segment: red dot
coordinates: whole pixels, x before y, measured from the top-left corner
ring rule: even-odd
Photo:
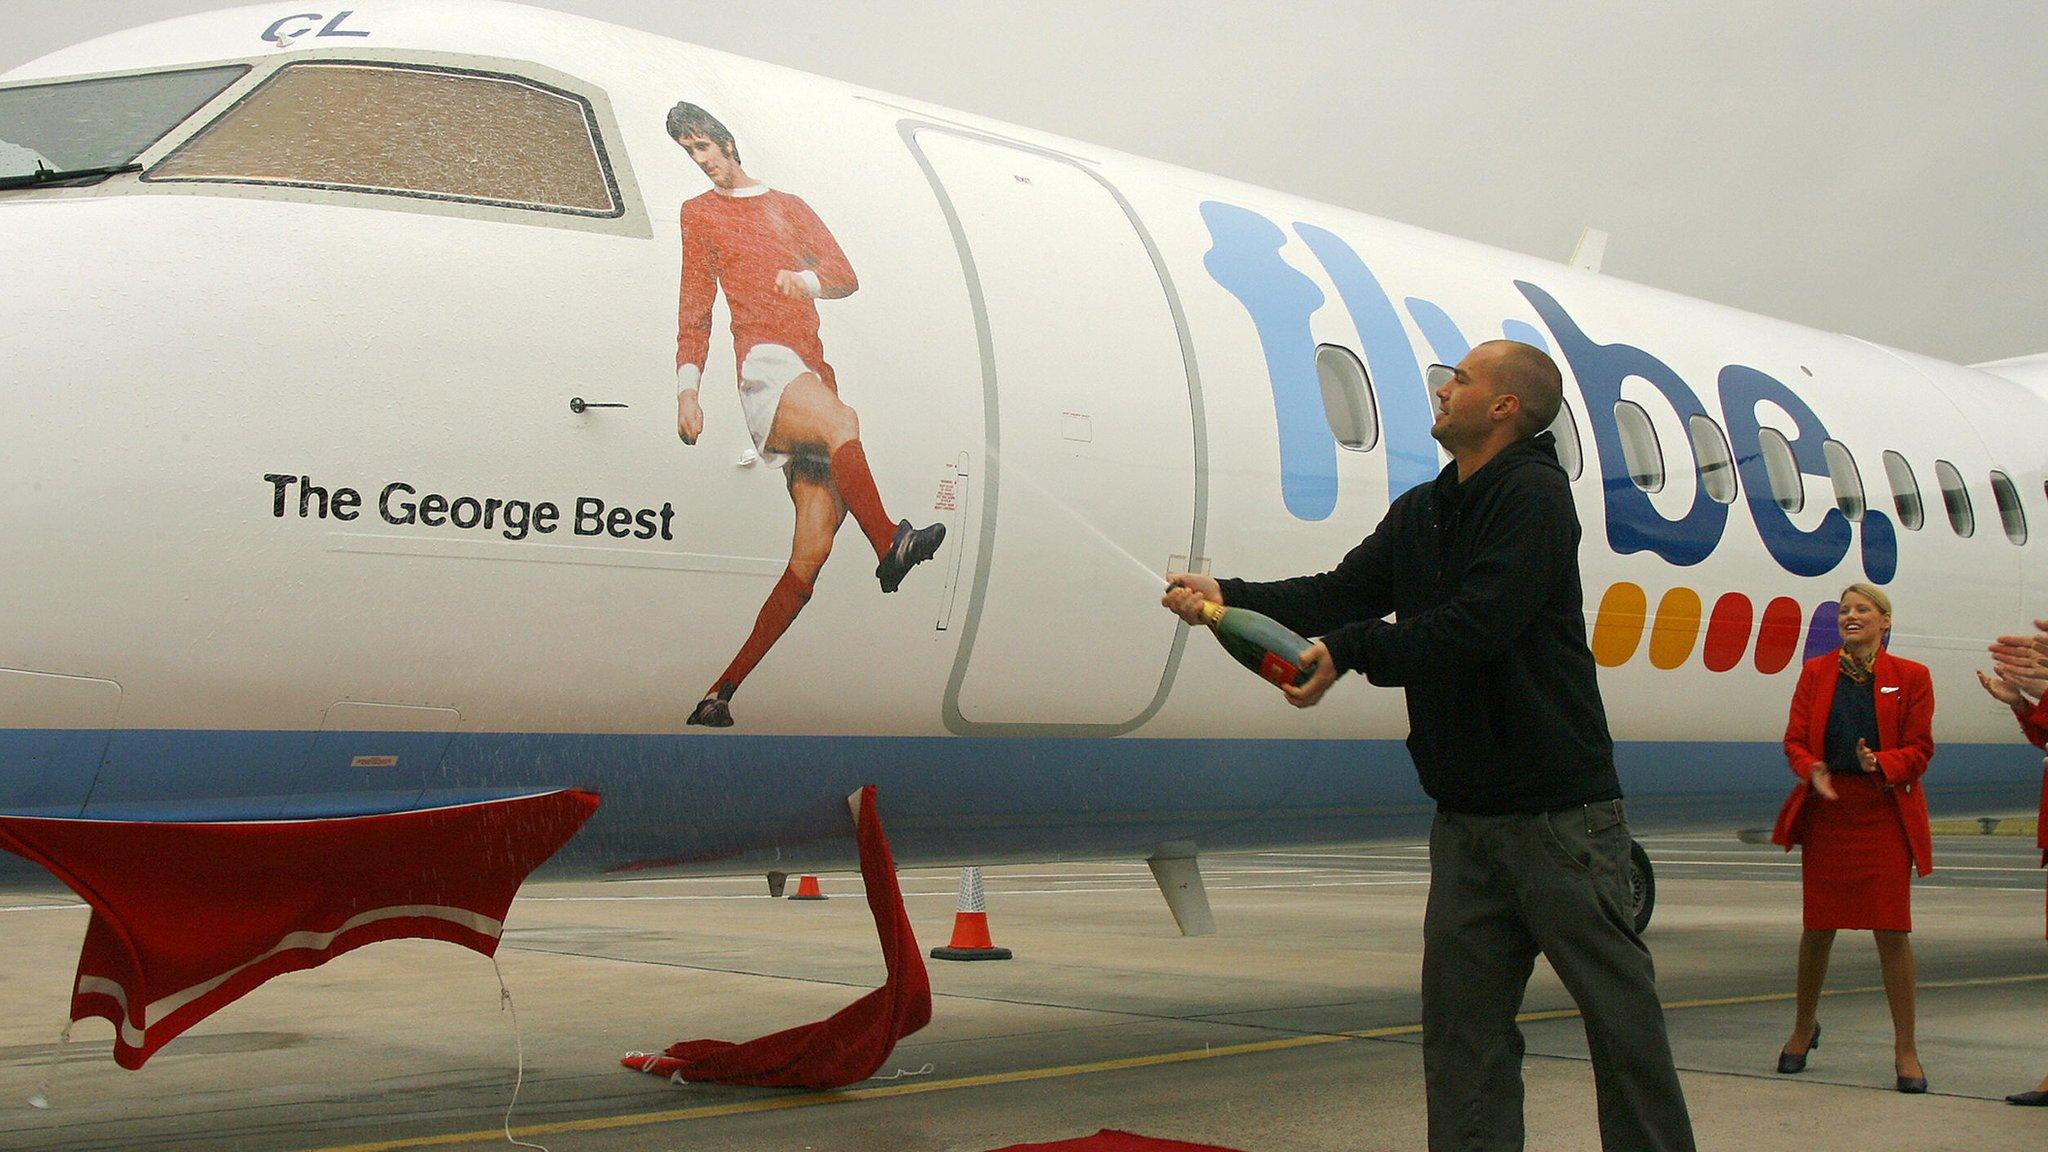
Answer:
[[[1766,606],[1758,631],[1755,653],[1755,667],[1760,672],[1767,675],[1778,673],[1788,665],[1797,649],[1804,620],[1798,602],[1788,597],[1777,597]]]
[[[1712,611],[1705,640],[1703,655],[1705,666],[1712,672],[1725,672],[1739,664],[1747,648],[1755,611],[1750,600],[1742,593],[1732,592],[1719,597]]]

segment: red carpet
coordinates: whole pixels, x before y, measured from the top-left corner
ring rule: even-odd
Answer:
[[[1011,1145],[991,1152],[1234,1152],[1221,1146],[1203,1145],[1145,1137],[1121,1131],[1105,1129],[1092,1136],[1070,1140],[1047,1143]]]

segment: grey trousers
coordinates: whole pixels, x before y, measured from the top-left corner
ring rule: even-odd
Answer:
[[[1546,956],[1581,1010],[1595,1078],[1602,1147],[1606,1152],[1693,1152],[1695,1141],[1668,1042],[1650,954],[1633,927],[1627,908],[1626,868],[1631,842],[1620,800],[1548,813],[1480,817],[1438,812],[1430,835],[1431,881],[1425,921],[1422,996],[1430,1152],[1489,1152],[1523,1149],[1523,1036],[1515,1021],[1538,951]]]

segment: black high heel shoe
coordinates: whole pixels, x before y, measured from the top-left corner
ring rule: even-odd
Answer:
[[[2006,1103],[2021,1106],[2048,1107],[2048,1090],[2030,1090],[2005,1096]]]
[[[1905,1094],[1925,1094],[1928,1090],[1928,1081],[1924,1074],[1920,1076],[1908,1076],[1901,1074],[1896,1074],[1896,1091]]]
[[[1807,1063],[1807,1054],[1818,1047],[1821,1036],[1821,1025],[1817,1020],[1806,1052],[1795,1054],[1782,1049],[1778,1059],[1777,1072],[1781,1074],[1796,1074],[1804,1071]]]

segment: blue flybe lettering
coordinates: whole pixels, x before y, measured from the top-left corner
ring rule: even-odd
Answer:
[[[1300,222],[1295,229],[1316,256],[1338,290],[1358,332],[1379,401],[1387,459],[1389,498],[1434,480],[1441,468],[1436,444],[1430,433],[1432,412],[1419,365],[1400,318],[1378,280],[1349,245],[1329,231]]]
[[[1860,536],[1862,543],[1862,560],[1867,579],[1874,584],[1888,584],[1895,578],[1899,559],[1897,534],[1889,517],[1874,508],[1867,508],[1860,524]]]
[[[1209,200],[1200,207],[1214,244],[1203,261],[1212,278],[1242,303],[1259,334],[1276,400],[1284,504],[1300,520],[1323,520],[1333,512],[1338,490],[1334,448],[1315,375],[1311,317],[1324,301],[1323,291],[1282,256],[1287,234],[1265,216],[1246,208]],[[1618,555],[1649,551],[1674,566],[1698,565],[1714,552],[1725,535],[1729,510],[1697,485],[1691,507],[1678,519],[1667,518],[1629,477],[1614,409],[1631,377],[1655,388],[1681,419],[1711,414],[1677,371],[1644,348],[1592,339],[1554,297],[1533,283],[1513,281],[1550,334],[1520,318],[1501,321],[1503,336],[1542,348],[1567,364],[1582,393],[1600,472],[1608,545]],[[1335,286],[1357,330],[1379,403],[1391,498],[1432,480],[1439,470],[1438,448],[1429,434],[1433,413],[1413,344],[1388,291],[1351,246],[1327,229],[1299,222],[1293,226]],[[1822,444],[1830,435],[1816,413],[1790,388],[1757,369],[1729,364],[1719,375],[1719,396],[1746,502],[1768,553],[1787,573],[1821,576],[1841,565],[1857,533],[1840,509],[1830,507],[1814,529],[1800,530],[1774,499],[1762,456],[1758,405],[1767,401],[1788,414],[1797,434],[1788,437],[1800,475],[1828,476]],[[1406,311],[1439,360],[1454,364],[1470,351],[1471,344],[1445,309],[1424,297],[1405,297]],[[1897,574],[1898,535],[1885,513],[1866,508],[1861,520],[1862,566],[1872,583],[1890,583]],[[1823,635],[1832,628],[1832,617],[1808,631]]]
[[[1428,341],[1438,362],[1449,365],[1456,365],[1470,352],[1471,346],[1446,312],[1432,301],[1411,297],[1404,301],[1409,314]]]
[[[1214,243],[1203,262],[1214,281],[1237,297],[1248,313],[1260,339],[1272,388],[1279,439],[1283,503],[1296,518],[1311,521],[1326,519],[1334,510],[1337,496],[1336,446],[1323,406],[1315,368],[1315,345],[1309,319],[1324,300],[1322,289],[1279,255],[1287,239],[1285,232],[1257,212],[1213,201],[1200,206]]]
[[[1809,531],[1800,530],[1774,499],[1761,447],[1757,406],[1766,401],[1787,413],[1797,434],[1787,437],[1800,476],[1829,476],[1822,445],[1830,436],[1823,422],[1794,391],[1770,375],[1744,365],[1728,365],[1720,374],[1721,401],[1749,508],[1767,551],[1783,568],[1798,576],[1819,576],[1833,570],[1844,559],[1853,537],[1849,520],[1838,507],[1830,507],[1816,527]],[[1863,562],[1866,573],[1874,583],[1888,583],[1897,574],[1897,539],[1889,519],[1880,511],[1867,508],[1863,517]]]
[[[1502,323],[1503,336],[1507,339],[1528,344],[1541,349],[1548,353],[1552,351],[1550,344],[1541,331],[1524,321],[1509,319]]]
[[[1456,364],[1469,354],[1472,346],[1443,308],[1431,301],[1410,296],[1405,302],[1410,315],[1431,345],[1439,363]],[[1501,323],[1503,338],[1531,345],[1549,353],[1551,349],[1549,342],[1541,331],[1524,321],[1509,319]]]
[[[1682,419],[1706,412],[1698,398],[1674,370],[1646,351],[1627,344],[1599,344],[1587,336],[1555,300],[1533,284],[1517,281],[1516,285],[1551,330],[1582,391],[1600,462],[1609,546],[1622,555],[1651,550],[1672,565],[1695,565],[1711,554],[1724,532],[1728,507],[1711,499],[1703,485],[1696,487],[1692,506],[1681,519],[1667,520],[1629,476],[1614,411],[1625,379],[1636,376],[1657,389]]]

